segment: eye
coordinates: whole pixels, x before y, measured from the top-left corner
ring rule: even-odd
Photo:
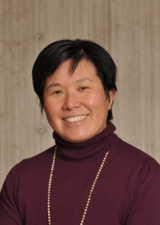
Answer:
[[[84,86],[85,87],[81,87],[80,90],[86,90],[88,88]]]
[[[63,91],[58,90],[56,92],[55,90],[52,94],[58,95],[63,93],[61,92]]]

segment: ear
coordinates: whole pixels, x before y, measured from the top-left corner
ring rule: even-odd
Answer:
[[[110,90],[109,93],[110,99],[109,103],[110,107],[112,106],[115,94],[115,90],[113,89],[114,90]]]

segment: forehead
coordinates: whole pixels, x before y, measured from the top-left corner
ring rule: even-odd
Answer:
[[[101,80],[97,74],[96,68],[95,67],[93,63],[84,59],[80,61],[74,71],[72,72],[71,67],[72,69],[73,62],[72,60],[68,60],[61,64],[53,74],[46,79],[45,84],[44,90],[46,91],[50,91],[54,89],[55,88],[67,88],[68,90],[73,87],[76,87],[80,85],[85,85],[89,87],[93,90],[105,91]]]
[[[97,77],[97,72],[95,67],[93,63],[91,61],[84,59],[83,59],[79,62],[78,63],[74,69],[73,68],[73,64],[74,64],[73,60],[70,59],[62,63],[57,69],[50,77],[52,77],[52,79],[65,79],[63,78],[69,79],[73,79],[73,80],[79,77],[79,78],[88,77],[94,79],[94,78],[99,79],[98,75]]]

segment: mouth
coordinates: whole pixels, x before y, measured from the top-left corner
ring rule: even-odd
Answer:
[[[64,118],[64,121],[69,122],[69,123],[81,121],[85,119],[88,115],[80,115],[82,116],[78,116],[72,117]]]

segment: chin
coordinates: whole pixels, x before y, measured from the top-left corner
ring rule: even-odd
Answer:
[[[78,136],[77,139],[75,136],[73,139],[74,134],[72,137],[62,137],[63,139],[69,142],[74,143],[80,143],[88,140],[92,138],[93,137],[86,136],[88,137],[84,136],[86,137],[82,137]]]

